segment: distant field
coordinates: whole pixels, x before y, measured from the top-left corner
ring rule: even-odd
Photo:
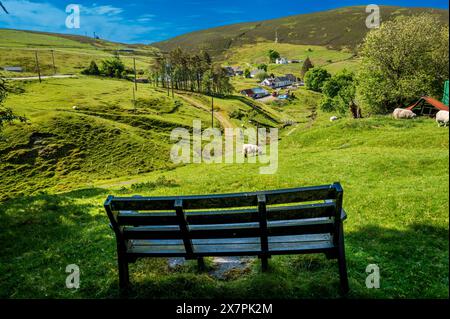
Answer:
[[[243,69],[247,68],[252,69],[257,65],[263,63],[268,65],[268,72],[273,73],[277,75],[281,75],[290,73],[299,76],[302,67],[302,63],[297,63],[282,65],[274,64],[270,64],[267,56],[267,52],[272,49],[280,53],[281,56],[290,59],[305,60],[308,56],[315,66],[323,66],[330,70],[330,72],[334,73],[345,68],[355,70],[359,62],[353,58],[353,54],[345,51],[332,50],[322,46],[304,45],[289,44],[285,43],[261,42],[256,44],[232,48],[224,55],[222,63],[223,65],[239,66]]]
[[[19,66],[24,69],[24,73],[4,72],[5,75],[10,77],[23,76],[36,76],[37,72],[35,52],[38,51],[39,66],[42,75],[54,75],[52,51],[53,49],[56,71],[56,73],[63,74],[78,74],[93,60],[99,64],[101,60],[109,58],[113,56],[115,50],[126,49],[125,45],[99,40],[82,41],[84,37],[76,37],[72,38],[65,36],[49,35],[45,34],[12,30],[0,29],[0,67],[5,66]],[[120,53],[122,59],[127,67],[132,68],[133,64],[132,54],[136,55],[136,67],[141,72],[147,72],[150,66],[153,62],[153,56],[155,49],[143,46],[135,49],[139,51],[131,53],[127,52]]]
[[[41,84],[36,81],[19,84],[18,94],[11,94],[4,105],[14,109],[17,114],[25,115],[29,120],[27,124],[9,126],[5,130],[6,139],[0,140],[0,167],[3,173],[0,188],[1,197],[25,192],[29,193],[44,188],[54,186],[58,189],[72,187],[81,181],[95,180],[96,178],[115,177],[163,168],[171,165],[168,161],[168,144],[170,131],[177,127],[191,127],[193,119],[199,119],[206,123],[210,123],[208,111],[202,112],[181,100],[172,100],[163,92],[153,89],[148,85],[139,84],[136,94],[136,112],[134,108],[132,89],[134,84],[128,81],[87,77],[77,79],[58,79],[46,80]],[[38,155],[35,139],[47,144],[48,157]],[[77,111],[72,107],[77,105]]]

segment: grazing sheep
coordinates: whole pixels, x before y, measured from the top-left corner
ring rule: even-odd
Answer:
[[[445,111],[441,110],[436,115],[436,121],[439,128],[441,125],[441,123],[443,123],[445,128],[448,125],[449,121],[449,111]]]
[[[263,147],[252,144],[245,144],[243,145],[242,154],[246,157],[248,157],[248,155],[262,155],[262,148]]]
[[[337,116],[333,116],[331,117],[330,118],[330,122],[337,121],[338,119],[338,117]]]
[[[78,108],[78,106],[73,106],[73,108],[72,106],[73,110],[77,110]]]
[[[413,112],[409,110],[398,108],[396,108],[393,113],[393,117],[396,119],[414,119],[417,115]]]

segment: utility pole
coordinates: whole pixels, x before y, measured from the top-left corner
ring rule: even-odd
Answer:
[[[134,111],[136,114],[136,98],[135,91],[135,87],[133,87],[133,103]]]
[[[53,49],[51,50],[52,56],[52,61],[53,65],[54,75],[56,75],[56,69],[54,55],[54,51]]]
[[[39,80],[40,84],[42,82],[41,77],[40,68],[39,66],[38,53],[36,50],[35,53],[36,64]]]
[[[138,87],[137,89],[137,80],[136,65],[136,61],[135,57],[133,57],[134,71],[134,77],[135,89],[137,92]]]
[[[214,98],[212,93],[211,96],[211,127],[214,128]]]

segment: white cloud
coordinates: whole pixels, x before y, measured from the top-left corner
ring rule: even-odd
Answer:
[[[139,42],[139,39],[150,36],[149,32],[160,29],[149,24],[154,15],[142,15],[135,20],[130,20],[123,17],[124,10],[120,8],[107,5],[105,6],[99,6],[95,4],[89,7],[85,6],[81,6],[80,29],[66,29],[65,22],[68,15],[65,11],[66,5],[57,6],[43,2],[33,2],[33,0],[13,0],[8,2],[8,8],[11,15],[0,15],[0,27],[26,30],[30,30],[85,35],[85,34],[92,35],[94,32],[102,38],[119,42]]]
[[[123,11],[123,9],[109,5],[98,6],[94,3],[91,7],[81,6],[81,11],[82,15],[84,13],[90,15],[104,15],[111,16],[120,15]]]

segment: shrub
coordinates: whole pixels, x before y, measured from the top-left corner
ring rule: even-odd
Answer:
[[[322,88],[325,83],[331,76],[331,74],[326,70],[322,68],[314,68],[310,70],[305,74],[305,84],[306,88],[313,91],[320,92],[322,91]]]

